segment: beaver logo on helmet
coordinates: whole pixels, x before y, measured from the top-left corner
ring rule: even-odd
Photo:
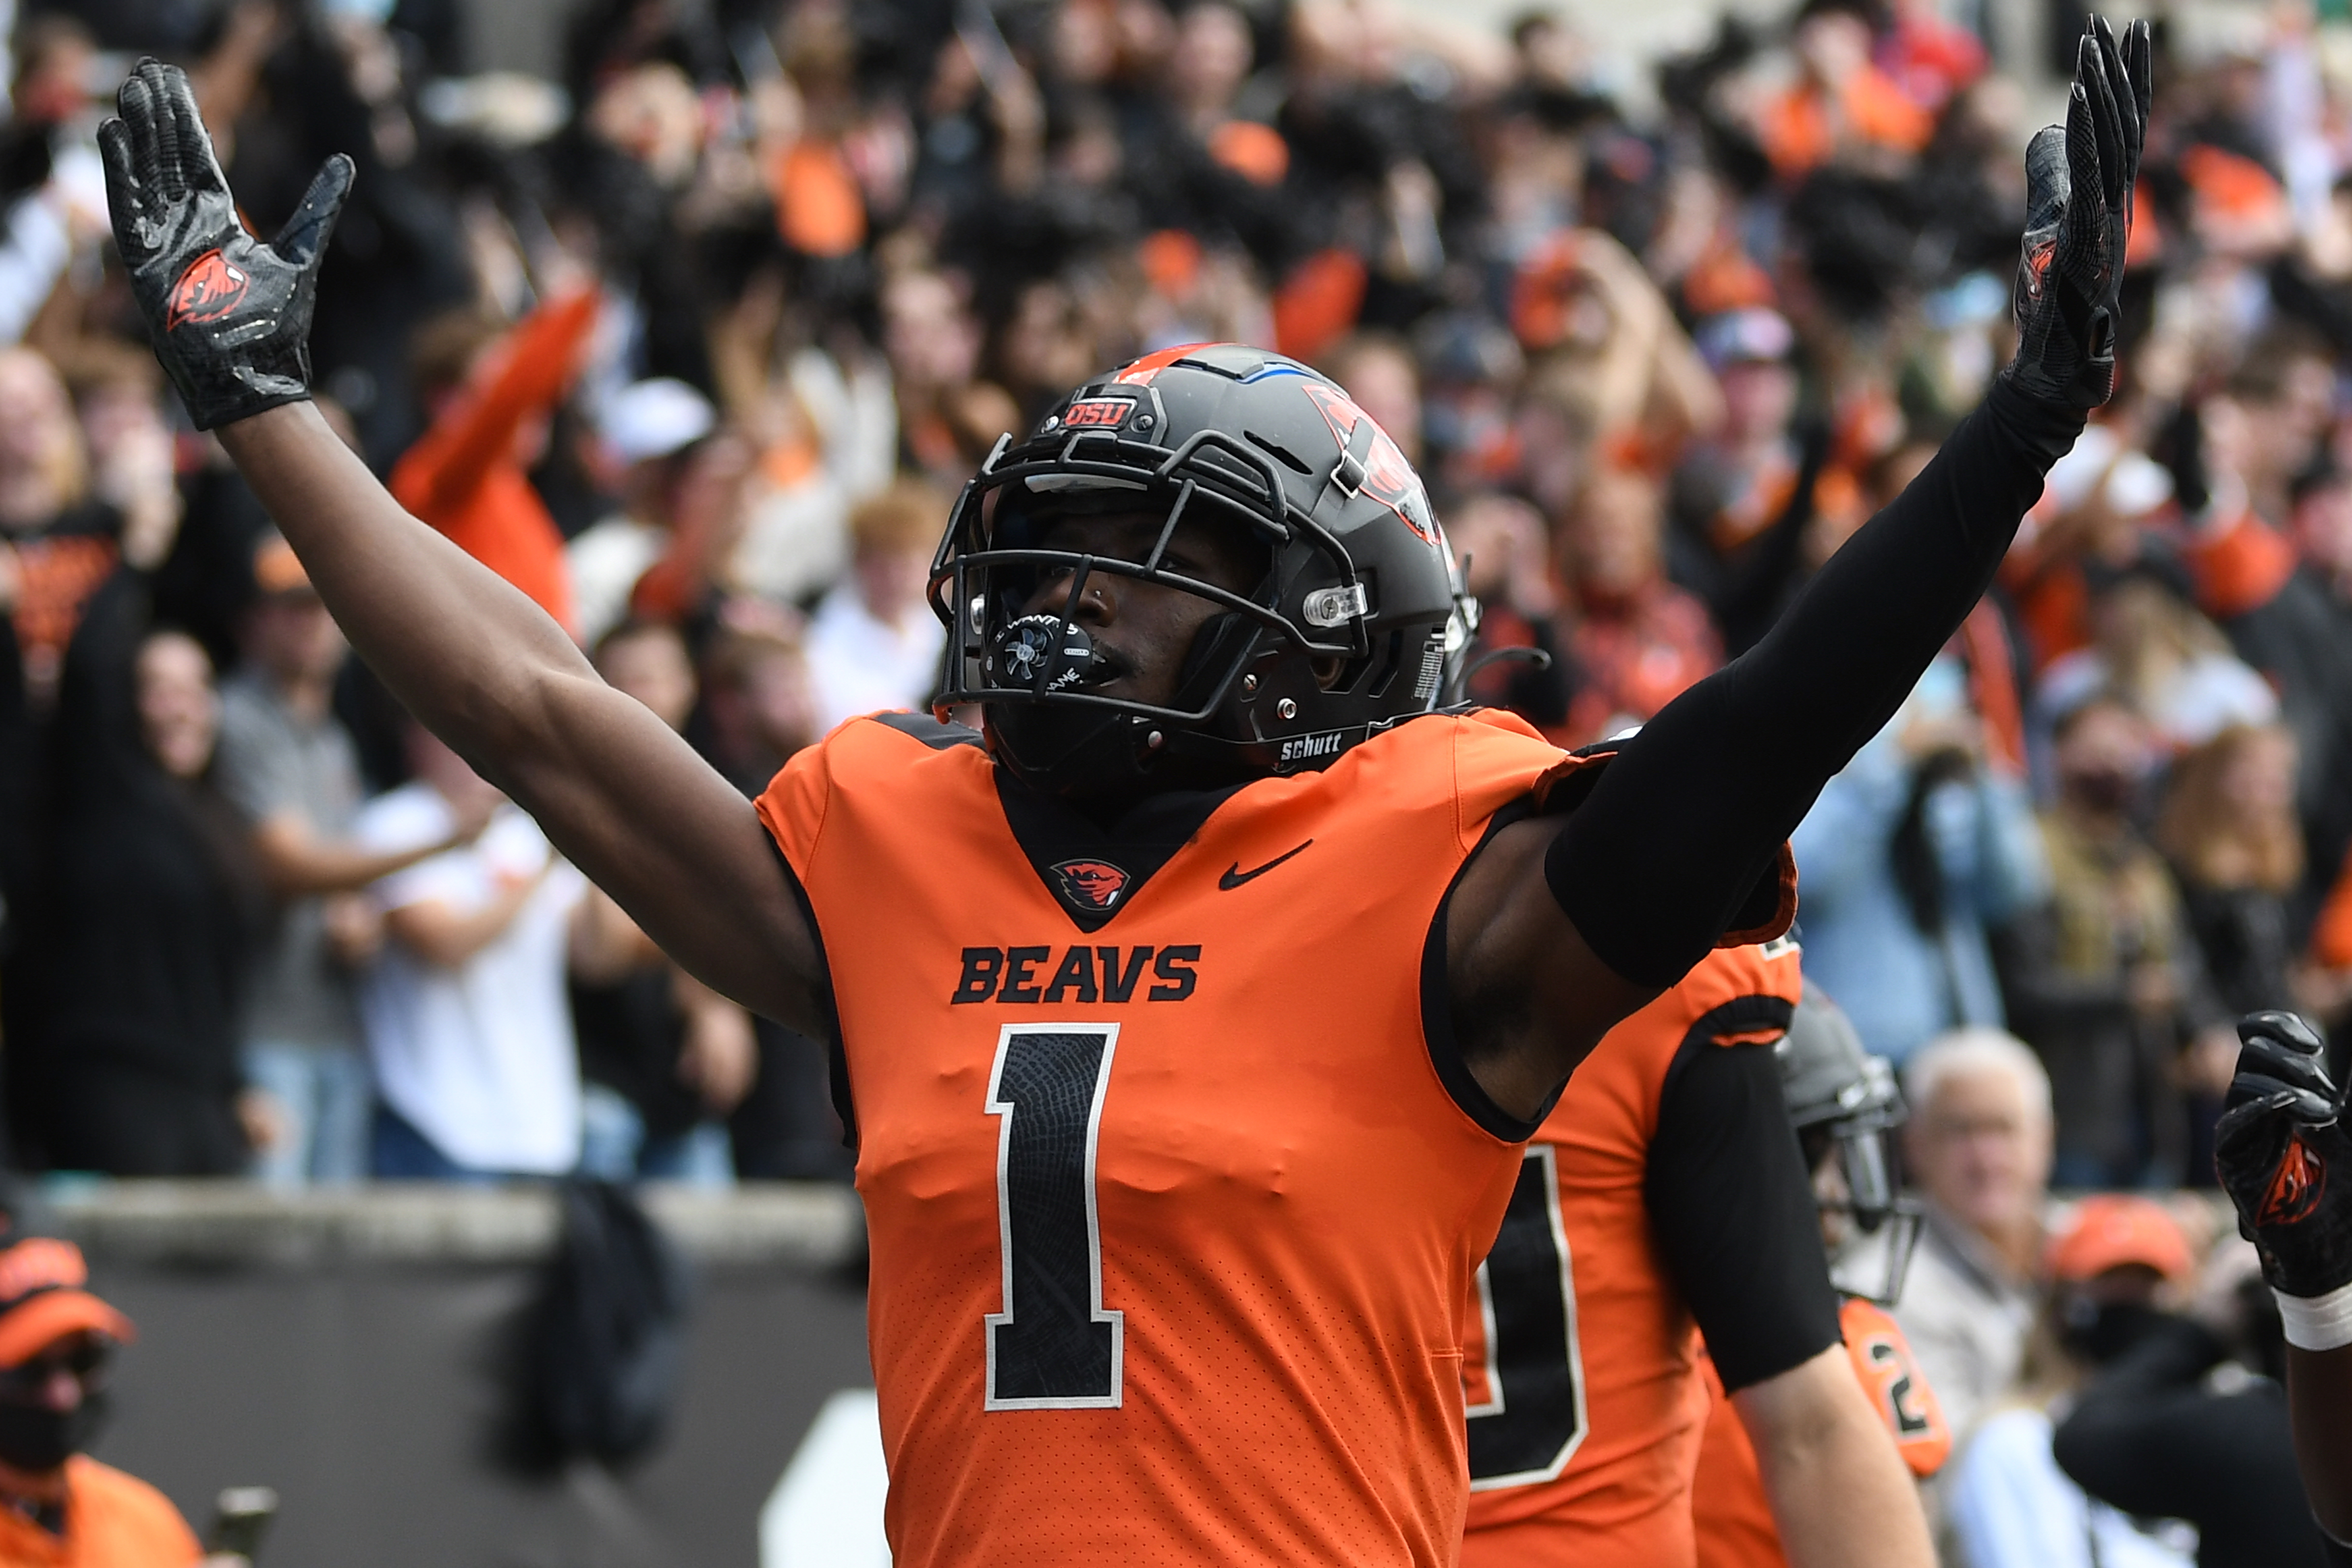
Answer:
[[[1127,871],[1100,860],[1082,859],[1060,862],[1050,867],[1070,902],[1096,909],[1110,909],[1122,894],[1130,880]]]
[[[1420,480],[1394,441],[1376,423],[1360,491],[1390,508],[1426,543],[1438,548],[1439,538],[1431,520]],[[1347,451],[1360,422],[1369,421],[1370,416],[1336,386],[1307,381],[1301,389],[1318,409],[1339,447]]]

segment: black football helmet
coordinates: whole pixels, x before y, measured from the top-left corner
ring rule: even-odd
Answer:
[[[1832,1268],[1841,1288],[1891,1307],[1898,1299],[1923,1218],[1916,1203],[1899,1195],[1886,1135],[1907,1119],[1907,1109],[1888,1061],[1867,1051],[1848,1018],[1825,996],[1809,983],[1776,1052],[1786,1104],[1810,1169],[1818,1171],[1833,1152],[1844,1195],[1833,1199],[1817,1199],[1825,1218],[1825,1233],[1837,1232]]]
[[[1098,376],[1065,398],[1022,444],[1004,437],[959,497],[932,569],[929,600],[949,631],[940,705],[982,704],[992,751],[1014,774],[1050,792],[1086,797],[1150,779],[1198,788],[1323,767],[1377,730],[1438,706],[1475,629],[1476,613],[1418,476],[1391,438],[1330,380],[1295,360],[1240,344],[1203,344],[1164,350]],[[1095,572],[1147,581],[1209,600],[1219,611],[1199,631],[1166,706],[1095,690],[1115,674],[1076,616],[1081,595]],[[1239,593],[1167,566],[1169,545],[1187,523],[1239,528],[1265,553],[1254,590]],[[1041,546],[1047,525],[1074,513],[1165,515],[1155,541],[1139,559],[1122,559]],[[1052,610],[1032,609],[1042,582],[1068,578]]]

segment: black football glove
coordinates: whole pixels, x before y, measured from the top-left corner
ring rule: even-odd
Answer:
[[[2241,1230],[2258,1249],[2265,1280],[2282,1294],[2303,1298],[2322,1296],[2352,1282],[2352,1139],[2342,1124],[2343,1097],[2326,1072],[2324,1046],[2307,1024],[2292,1013],[2263,1010],[2240,1019],[2241,1058],[2215,1135],[2217,1174],[2238,1210]]]
[[[206,430],[310,396],[308,344],[319,257],[351,186],[354,165],[341,153],[329,160],[277,238],[266,246],[245,229],[182,70],[147,58],[120,89],[119,115],[100,128],[113,233],[160,360],[177,387],[197,428]]]
[[[2093,18],[2082,38],[2065,125],[2039,131],[2027,150],[2028,221],[2012,303],[2021,341],[2006,374],[2014,386],[2037,401],[2085,410],[2105,403],[2114,392],[2120,287],[2151,92],[2149,33],[2146,22],[2134,22],[2120,50],[2105,19]]]

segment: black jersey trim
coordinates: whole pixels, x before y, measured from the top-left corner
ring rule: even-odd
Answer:
[[[1120,915],[1146,882],[1196,836],[1215,810],[1247,783],[1210,790],[1167,791],[1147,797],[1109,825],[1097,821],[1064,800],[1040,793],[1000,766],[994,771],[997,794],[1007,822],[1031,868],[1080,932],[1094,934]]]
[[[1768,1028],[1786,1031],[1793,1018],[1794,1004],[1782,998],[1760,994],[1740,996],[1707,1012],[1689,1026],[1659,1084],[1659,1103],[1666,1102],[1698,1048],[1713,1045],[1727,1035],[1748,1033]]]
[[[811,934],[817,962],[817,987],[823,1010],[824,1042],[826,1048],[828,1088],[833,1105],[843,1128],[843,1146],[855,1155],[858,1149],[857,1121],[839,1015],[823,931],[811,899],[780,845],[772,837],[769,844]]]
[[[1537,813],[1538,802],[1531,796],[1508,804],[1493,816],[1476,845],[1465,859],[1449,883],[1430,925],[1422,956],[1420,988],[1423,1036],[1434,1071],[1457,1107],[1491,1135],[1508,1143],[1523,1143],[1532,1138],[1565,1088],[1564,1081],[1530,1120],[1518,1118],[1496,1103],[1478,1082],[1465,1060],[1454,1021],[1447,964],[1447,920],[1453,896],[1476,858],[1503,829]]]
[[[873,722],[910,737],[933,750],[948,750],[959,746],[983,746],[982,732],[960,725],[943,722],[929,715],[912,712],[886,712],[870,716]]]

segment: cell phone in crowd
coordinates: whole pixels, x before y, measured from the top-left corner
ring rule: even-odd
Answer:
[[[236,1554],[251,1562],[257,1558],[259,1548],[278,1509],[279,1499],[273,1488],[263,1486],[225,1488],[217,1496],[214,1521],[205,1543],[208,1554]]]

